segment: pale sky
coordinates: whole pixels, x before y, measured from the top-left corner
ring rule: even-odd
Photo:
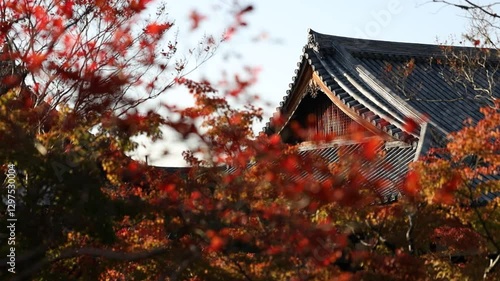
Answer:
[[[334,0],[291,0],[287,1],[269,0],[256,0],[254,1],[239,1],[243,7],[245,3],[254,5],[254,10],[245,17],[248,23],[247,27],[242,29],[232,38],[221,46],[214,57],[189,77],[193,78],[205,77],[215,80],[219,79],[223,69],[230,75],[244,66],[261,67],[258,83],[251,90],[251,94],[257,94],[267,103],[265,121],[271,116],[288,89],[304,46],[307,42],[307,32],[309,28],[321,33],[341,36],[392,41],[434,44],[448,40],[453,36],[459,41],[468,24],[463,12],[455,8],[433,3],[427,0],[352,0],[348,1]],[[170,0],[166,3],[170,19],[174,20],[179,31],[180,52],[188,45],[193,46],[204,33],[219,36],[233,19],[226,12],[233,0],[186,0],[180,1]],[[140,154],[149,154],[153,164],[160,166],[185,166],[179,153],[187,147],[174,143],[171,137],[169,142],[139,149]],[[190,32],[189,14],[194,9],[207,16],[207,20],[203,21],[196,32]],[[185,92],[173,91],[163,98],[170,100],[174,99],[182,104],[190,104]],[[160,156],[158,151],[166,146],[172,155]],[[257,41],[253,39],[263,34],[268,34],[267,39]],[[259,124],[256,128],[261,129],[264,124]]]

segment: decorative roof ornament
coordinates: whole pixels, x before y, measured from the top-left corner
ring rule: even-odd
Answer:
[[[307,48],[311,48],[312,49],[316,52],[319,52],[319,43],[315,40],[314,35],[313,33],[309,32],[308,35],[308,39]]]
[[[311,79],[308,84],[306,88],[306,94],[309,94],[312,98],[316,98],[318,94],[318,93],[321,89],[319,85],[313,80]]]

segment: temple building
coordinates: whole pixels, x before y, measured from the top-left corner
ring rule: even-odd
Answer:
[[[496,71],[499,66],[498,54],[493,50],[486,51],[476,48],[390,42],[350,38],[327,35],[309,30],[307,43],[304,48],[292,82],[276,112],[285,119],[284,125],[276,126],[270,121],[264,129],[267,134],[278,133],[283,141],[290,144],[299,144],[303,154],[311,153],[319,155],[329,164],[338,160],[340,150],[354,152],[373,137],[384,141],[378,148],[384,156],[377,164],[381,169],[363,171],[368,179],[384,179],[386,183],[377,190],[384,202],[394,202],[401,194],[399,187],[408,172],[408,164],[427,154],[431,148],[444,147],[449,134],[462,128],[466,120],[478,121],[483,117],[478,108],[489,104],[500,95],[499,76]],[[319,134],[335,136],[331,142],[318,146],[312,139]],[[496,191],[484,195],[480,200],[487,202],[500,195]],[[311,133],[298,136],[294,131],[298,125]],[[359,128],[356,138],[351,137],[353,124]],[[469,63],[466,70],[465,62]]]

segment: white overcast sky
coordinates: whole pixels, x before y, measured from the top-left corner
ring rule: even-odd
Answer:
[[[212,59],[192,74],[192,78],[206,77],[215,80],[219,79],[222,69],[229,73],[240,70],[243,66],[254,66],[262,69],[258,82],[251,90],[252,94],[257,94],[270,105],[266,109],[265,121],[269,118],[286,93],[292,78],[304,46],[307,42],[307,32],[309,28],[321,33],[351,37],[359,37],[367,39],[434,44],[448,40],[453,36],[459,41],[469,22],[463,12],[458,9],[440,4],[432,3],[428,0],[312,0],[257,0],[245,2],[240,0],[241,4],[252,4],[255,9],[245,17],[249,25],[237,33],[235,37],[223,44]],[[169,0],[166,5],[170,20],[174,20],[179,31],[180,51],[195,43],[204,33],[219,36],[227,25],[233,20],[226,12],[233,0]],[[171,137],[166,143],[139,149],[140,154],[149,154],[153,165],[166,166],[184,166],[180,153],[185,147],[174,143]],[[190,32],[189,13],[194,10],[207,16],[207,20],[203,21],[196,32]],[[170,100],[174,99],[189,104],[189,98],[184,97],[185,93],[178,91],[173,91],[163,98]],[[268,34],[268,39],[256,42],[252,39],[264,33]],[[166,147],[172,154],[167,156],[160,156],[158,152]],[[258,129],[264,125],[259,123]]]

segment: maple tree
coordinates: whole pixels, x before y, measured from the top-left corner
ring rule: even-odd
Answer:
[[[341,158],[335,165],[326,165],[315,156],[301,154],[297,147],[283,144],[279,135],[253,135],[252,124],[263,117],[261,109],[250,105],[235,109],[228,100],[240,98],[256,80],[257,70],[248,69],[248,75],[236,75],[223,92],[206,81],[193,81],[186,77],[186,63],[175,59],[178,41],[169,38],[173,24],[163,17],[166,8],[162,5],[154,18],[145,16],[150,1],[43,1],[2,1],[0,6],[3,73],[0,97],[0,141],[9,148],[0,150],[0,157],[4,170],[10,162],[17,167],[16,238],[16,274],[3,275],[13,279],[58,280],[369,280],[395,279],[459,280],[497,277],[499,213],[499,198],[480,208],[474,207],[475,198],[481,193],[498,189],[498,180],[491,179],[499,169],[499,103],[483,108],[484,119],[453,134],[448,145],[416,163],[402,188],[406,195],[395,204],[377,205],[378,196],[371,182],[357,171],[363,165],[377,165],[379,140],[368,141],[356,154]],[[164,170],[130,158],[126,154],[135,149],[134,136],[145,135],[153,139],[162,139],[162,127],[168,127],[185,138],[195,137],[200,143],[199,149],[185,152],[184,156],[190,167],[179,171]],[[170,118],[152,111],[140,112],[139,105],[171,90],[175,85],[187,88],[195,103],[186,109],[162,104]],[[230,23],[224,38],[228,39],[246,24],[244,17],[253,7],[235,4],[234,22]],[[208,16],[193,10],[190,15],[192,29],[198,28]],[[201,55],[208,59],[217,43],[210,37]],[[327,181],[317,181],[317,173],[332,175]],[[315,136],[318,144],[329,140],[329,136]],[[409,119],[406,128],[411,132],[417,124]],[[7,243],[1,243],[2,254],[9,249]]]

